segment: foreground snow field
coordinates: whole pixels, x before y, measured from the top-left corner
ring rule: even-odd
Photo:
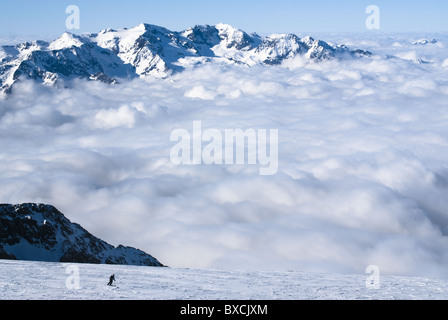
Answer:
[[[380,289],[366,289],[366,282],[368,275],[360,274],[347,275],[294,272],[265,272],[217,270],[181,269],[111,265],[74,264],[0,260],[0,300],[7,300],[342,300],[372,300],[445,300],[448,296],[448,281],[443,279],[435,279],[404,277],[380,276]],[[116,277],[116,287],[107,286],[108,278],[113,272]],[[70,281],[79,275],[79,288],[76,290],[76,281]]]

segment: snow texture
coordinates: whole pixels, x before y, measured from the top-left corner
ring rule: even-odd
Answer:
[[[440,279],[388,276],[380,277],[379,287],[375,288],[365,285],[369,275],[357,274],[336,274],[293,272],[266,272],[199,269],[179,269],[148,267],[34,262],[0,260],[0,300],[445,300],[448,295],[448,281]],[[116,279],[115,286],[107,286],[110,274],[115,274]],[[73,269],[79,277],[79,287],[75,286]]]

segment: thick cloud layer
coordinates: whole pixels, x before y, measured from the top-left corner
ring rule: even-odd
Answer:
[[[276,67],[205,66],[179,74],[164,80],[135,80],[114,86],[80,81],[71,88],[49,88],[26,81],[17,85],[12,96],[0,101],[0,200],[8,203],[41,202],[55,205],[71,219],[110,243],[135,246],[152,254],[165,264],[175,267],[195,267],[324,271],[329,272],[364,272],[368,265],[377,265],[383,273],[442,276],[448,273],[448,58],[442,49],[448,44],[442,41],[424,46],[412,45],[413,38],[353,39],[353,43],[381,54],[370,59],[313,63],[298,58]],[[279,166],[277,175],[260,177],[257,165],[175,165],[170,161],[171,131],[180,128],[193,132],[193,121],[201,121],[203,129],[279,129]],[[395,57],[386,58],[387,48]]]

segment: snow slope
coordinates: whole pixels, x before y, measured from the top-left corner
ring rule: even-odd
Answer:
[[[0,260],[0,300],[422,300],[445,300],[448,296],[448,281],[441,279],[384,276],[380,278],[380,287],[376,289],[366,288],[367,274],[335,274],[292,272],[261,272],[228,270],[182,269],[112,265],[74,264]],[[72,270],[79,270],[79,288],[73,287],[71,280],[74,274]],[[107,286],[108,278],[113,272],[116,278],[115,287]]]

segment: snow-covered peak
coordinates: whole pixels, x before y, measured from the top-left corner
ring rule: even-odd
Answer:
[[[197,44],[207,44],[213,46],[219,43],[221,39],[220,40],[219,30],[215,26],[205,25],[197,25],[187,29],[180,33],[181,36]]]
[[[82,46],[85,42],[83,41],[81,37],[68,32],[66,32],[63,34],[57,39],[50,43],[49,48],[51,50],[61,50],[63,49]]]
[[[45,49],[48,47],[49,43],[44,41],[38,40],[30,42],[25,42],[17,45],[16,48],[21,51],[30,50],[38,50]]]
[[[219,30],[220,33],[225,33],[229,34],[242,33],[242,31],[228,24],[223,23],[219,23],[215,25],[216,29]]]
[[[224,46],[229,49],[232,48],[239,50],[248,50],[252,49],[252,45],[255,43],[254,39],[245,32],[239,29],[233,27],[227,24],[220,23],[215,26],[218,31],[221,38]]]
[[[49,44],[41,41],[20,44],[14,47],[0,47],[0,91],[7,92],[19,78],[29,78],[48,84],[70,81],[75,78],[81,78],[116,83],[119,78],[149,77],[163,78],[180,71],[206,63],[219,63],[238,64],[251,66],[257,64],[280,64],[285,60],[301,55],[308,59],[318,61],[346,56],[363,56],[365,51],[355,52],[344,46],[337,46],[309,37],[300,38],[293,34],[277,34],[266,37],[261,37],[255,34],[249,34],[228,24],[220,23],[214,26],[206,25],[197,25],[180,32],[171,31],[163,27],[145,23],[142,23],[132,28],[125,28],[116,30],[109,28],[96,33],[79,36],[66,32]]]
[[[104,34],[114,32],[115,32],[117,31],[111,28],[107,28],[102,30],[98,33],[100,34]]]
[[[130,29],[125,29],[115,30],[110,28],[103,30],[97,34],[92,34],[90,37],[91,41],[95,42],[98,45],[103,48],[109,49],[116,53],[119,53],[121,48],[127,49],[132,46],[139,37],[146,31],[145,26],[142,24]]]
[[[416,41],[412,44],[416,45],[420,45],[435,44],[439,42],[435,39],[430,39],[432,40],[426,39],[420,39]]]
[[[27,57],[29,57],[32,52],[43,50],[47,50],[49,46],[48,42],[42,41],[34,41],[32,42],[27,42],[19,44],[15,46],[15,50],[17,50],[17,55],[20,59],[24,59]],[[4,50],[11,53],[11,49],[9,49]]]
[[[145,23],[142,23],[132,28],[126,28],[117,30],[111,29],[106,29],[97,34],[93,34],[90,36],[91,40],[99,46],[110,50],[118,54],[125,54],[130,51],[132,51],[137,47],[142,47],[150,41],[159,41],[163,37],[168,35],[172,32],[165,28]],[[128,59],[130,57],[125,56],[123,61],[131,63],[133,61]]]
[[[260,58],[264,63],[271,64],[276,64],[280,63],[285,59],[290,58],[297,54],[302,54],[306,53],[308,49],[300,40],[297,36],[293,35],[285,35],[275,34],[265,38],[261,44],[256,50]]]
[[[122,35],[127,33],[128,34],[137,34],[141,35],[155,27],[157,27],[156,26],[146,23],[140,23],[140,24],[131,28],[126,28],[120,29],[116,32],[118,32]]]
[[[315,40],[313,37],[309,36],[306,36],[302,38],[301,41],[306,44],[306,45],[310,47],[314,44]]]
[[[125,38],[131,35],[134,37],[144,36],[155,35],[159,37],[163,37],[173,33],[173,32],[163,27],[151,24],[146,23],[142,23],[132,28],[126,29],[121,29],[116,32],[121,37],[125,37]]]

